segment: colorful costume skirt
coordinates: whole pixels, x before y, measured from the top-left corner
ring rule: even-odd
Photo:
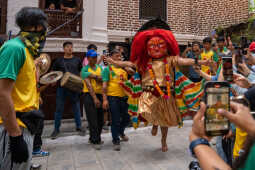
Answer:
[[[138,114],[141,114],[142,117],[154,125],[158,125],[164,127],[178,126],[181,122],[181,116],[174,97],[172,95],[168,100],[161,97],[157,97],[155,96],[150,92],[143,92],[139,99],[138,108]]]

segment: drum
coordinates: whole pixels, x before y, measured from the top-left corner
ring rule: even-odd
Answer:
[[[78,76],[69,72],[66,72],[61,80],[60,86],[61,85],[63,87],[67,88],[73,91],[80,92],[84,91],[83,90],[84,84],[83,85],[83,80]]]
[[[63,77],[63,73],[60,71],[55,71],[48,73],[41,77],[40,79],[40,83],[43,84],[50,84],[55,83],[60,79]]]

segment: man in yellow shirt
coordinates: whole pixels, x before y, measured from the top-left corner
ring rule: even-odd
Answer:
[[[102,80],[101,76],[102,68],[101,66],[96,64],[97,62],[97,55],[96,51],[90,49],[87,53],[88,65],[82,68],[81,75],[82,79],[84,79],[85,83],[83,92],[85,93],[84,98],[84,103],[87,119],[88,119],[90,135],[89,142],[93,144],[93,145],[96,150],[100,150],[101,148],[102,141],[101,140],[101,134],[104,123],[104,116],[102,106]]]
[[[212,39],[210,37],[206,37],[205,39],[204,37],[203,44],[204,50],[202,52],[199,57],[200,60],[211,60],[215,63],[213,63],[215,66],[218,61],[218,57],[217,55],[211,48]],[[217,69],[213,69],[215,68],[211,66],[211,67],[204,65],[203,66],[202,64],[201,69],[204,73],[206,73],[210,75],[214,74],[214,71],[216,74]]]
[[[24,7],[16,14],[16,23],[21,30],[18,37],[8,41],[1,47],[0,52],[0,170],[26,170],[30,169],[30,162],[32,158],[33,138],[33,134],[36,133],[37,128],[37,118],[42,115],[38,112],[39,106],[39,102],[37,93],[36,70],[34,59],[39,56],[39,54],[44,45],[46,38],[45,38],[47,27],[47,17],[41,9],[32,7]]]
[[[120,85],[120,81],[124,81],[127,80],[127,73],[121,68],[116,67],[112,65],[110,65],[104,69],[102,73],[103,85],[103,109],[107,110],[109,108],[111,114],[112,122],[111,128],[112,136],[113,140],[112,141],[114,145],[114,150],[119,151],[120,149],[120,139],[121,137],[123,141],[128,141],[128,137],[126,136],[124,132],[126,127],[129,123],[130,121],[130,117],[128,113],[128,108],[127,99],[125,94],[124,91]],[[117,60],[117,61],[121,60],[121,53],[117,50],[113,50],[110,55],[113,60]]]

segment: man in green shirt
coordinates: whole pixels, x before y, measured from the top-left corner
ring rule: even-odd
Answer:
[[[26,116],[28,114],[38,113],[39,105],[39,98],[37,90],[37,86],[36,69],[34,59],[39,56],[40,51],[43,47],[46,39],[45,37],[47,28],[47,17],[41,9],[32,7],[24,7],[16,14],[16,24],[19,26],[20,30],[19,36],[14,39],[7,41],[0,49],[0,170],[26,170],[30,169],[30,162],[32,158],[33,138],[33,134],[36,133],[37,126],[36,119]]]

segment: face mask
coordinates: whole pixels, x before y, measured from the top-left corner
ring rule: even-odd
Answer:
[[[167,46],[165,40],[160,37],[154,37],[150,39],[147,44],[148,54],[150,56],[153,58],[161,58],[167,55]]]
[[[39,56],[43,49],[46,41],[46,31],[36,32],[32,31],[34,32],[22,32],[21,31],[20,36],[22,40],[25,44],[26,46],[34,57],[35,58],[37,58]]]

